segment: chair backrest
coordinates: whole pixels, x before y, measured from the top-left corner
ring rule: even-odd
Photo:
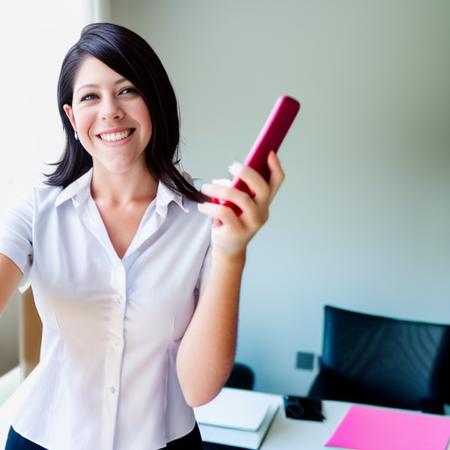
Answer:
[[[248,366],[242,363],[236,362],[233,366],[231,373],[225,385],[226,387],[230,387],[249,390],[252,390],[254,386],[255,378],[253,370]]]
[[[39,362],[40,358],[40,351],[42,335],[42,323],[40,319],[35,305],[33,293],[31,287],[23,293],[20,307],[19,326],[19,348],[20,354],[19,358],[22,374],[24,378],[30,373]]]
[[[326,305],[325,310],[325,319],[322,356],[321,361],[324,370],[329,370],[344,382],[354,386],[353,391],[378,400],[378,404],[414,409],[424,409],[424,405],[438,401],[447,402],[449,398],[450,364],[450,326],[430,323],[395,319],[349,311]]]

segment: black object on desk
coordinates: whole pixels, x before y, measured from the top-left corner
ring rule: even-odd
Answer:
[[[322,404],[321,400],[317,398],[307,397],[303,397],[292,395],[286,395],[282,398],[284,399],[284,404],[285,414],[287,418],[302,420],[323,421],[325,418],[322,413]]]

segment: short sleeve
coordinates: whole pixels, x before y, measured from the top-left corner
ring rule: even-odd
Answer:
[[[208,234],[209,244],[206,250],[197,282],[195,290],[196,294],[196,304],[205,286],[208,275],[211,262],[211,251],[212,249],[210,240],[211,236],[208,228]],[[203,178],[193,178],[187,173],[183,171],[183,176],[199,191],[203,183]]]
[[[204,258],[203,261],[197,282],[195,292],[196,290],[196,303],[197,303],[201,293],[202,293],[205,286],[208,275],[211,262],[211,245],[209,245]]]
[[[18,267],[24,273],[19,285],[20,292],[24,292],[29,284],[29,279],[33,258],[32,232],[33,226],[34,209],[33,194],[30,195],[7,211],[0,221],[0,253],[10,258]]]

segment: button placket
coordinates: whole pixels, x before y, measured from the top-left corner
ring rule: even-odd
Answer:
[[[113,290],[111,298],[110,325],[111,330],[106,357],[105,383],[106,405],[107,415],[111,424],[115,426],[118,406],[120,387],[120,376],[122,368],[123,354],[124,321],[126,305],[126,272],[124,267],[120,261],[111,272],[111,286]]]

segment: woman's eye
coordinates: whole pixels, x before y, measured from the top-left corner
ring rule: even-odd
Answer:
[[[93,97],[96,95],[94,94],[87,94],[86,96],[82,97],[80,101],[83,102],[81,101],[89,100],[89,97]]]
[[[130,87],[129,88],[125,88],[120,92],[122,93],[126,93],[126,91],[128,91],[132,93],[136,93],[138,92],[137,89]]]

